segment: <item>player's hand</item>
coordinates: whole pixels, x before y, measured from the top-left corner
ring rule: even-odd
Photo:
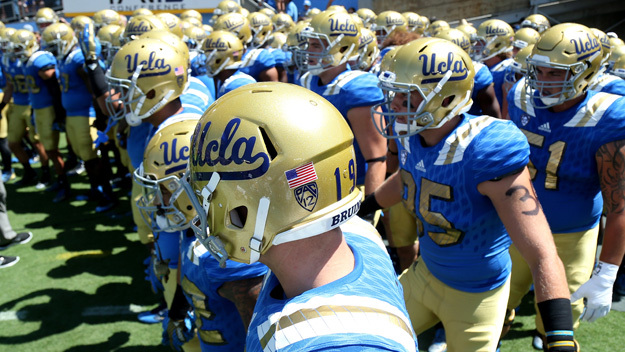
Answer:
[[[78,32],[78,41],[86,62],[97,62],[98,58],[97,51],[97,46],[96,42],[95,33],[91,25],[90,24],[86,24],[82,32]]]
[[[172,320],[168,317],[166,317],[163,322],[163,326],[162,345],[168,345],[175,351],[182,351],[182,346],[193,338],[194,334],[194,328],[191,320],[188,316],[183,320],[176,321]]]
[[[608,314],[610,310],[612,301],[612,291],[618,270],[618,266],[600,261],[594,271],[590,279],[579,287],[579,289],[570,296],[571,303],[583,298],[586,298],[585,310],[580,318],[585,321],[592,322]]]

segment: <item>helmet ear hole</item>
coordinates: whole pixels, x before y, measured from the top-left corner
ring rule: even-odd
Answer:
[[[450,105],[453,100],[455,99],[455,95],[450,95],[452,96],[448,96],[442,101],[441,106],[445,108]]]
[[[236,227],[240,228],[244,228],[247,218],[247,216],[248,212],[247,207],[243,206],[239,206],[230,211],[230,223]]]
[[[156,93],[154,89],[151,89],[146,95],[147,98],[149,99],[153,99],[155,97]]]

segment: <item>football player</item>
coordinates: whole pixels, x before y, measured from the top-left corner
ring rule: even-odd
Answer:
[[[161,125],[146,147],[143,163],[135,172],[135,179],[143,188],[143,194],[138,203],[147,224],[151,226],[154,233],[163,231],[178,232],[179,236],[170,238],[172,243],[156,242],[156,252],[160,255],[167,251],[178,251],[180,260],[177,267],[169,261],[169,277],[175,279],[179,271],[178,287],[164,325],[168,333],[164,341],[174,348],[195,332],[184,325],[189,305],[195,310],[195,324],[202,351],[243,351],[245,342],[246,328],[249,324],[263,276],[268,268],[260,263],[249,265],[228,260],[226,269],[221,268],[218,263],[196,239],[193,231],[189,229],[191,220],[196,215],[187,194],[183,191],[180,180],[185,172],[189,157],[190,138],[200,117],[200,114],[188,114],[182,119],[170,119]]]
[[[507,66],[512,63],[511,55],[512,47],[512,40],[514,36],[514,32],[511,26],[502,20],[492,19],[484,22],[477,28],[476,39],[476,44],[473,46],[472,59],[485,65],[489,68],[493,77],[494,90],[500,109],[502,105],[504,97],[502,88]]]
[[[592,27],[591,30],[595,36],[599,41],[601,45],[602,57],[601,65],[602,71],[596,76],[589,89],[602,92],[620,95],[625,95],[625,81],[619,77],[609,72],[610,62],[614,62],[611,58],[612,49],[609,40],[610,38],[602,31]]]
[[[235,89],[248,84],[256,83],[255,79],[240,70],[245,49],[237,36],[230,32],[226,31],[215,31],[209,35],[202,45],[202,49],[207,59],[206,68],[209,76],[214,78],[217,86],[217,98],[218,98]]]
[[[364,201],[361,211],[364,215],[381,206],[387,207],[401,201],[420,221],[419,237],[420,258],[400,276],[408,311],[417,335],[441,321],[447,333],[448,350],[492,351],[496,349],[504,319],[509,290],[510,259],[507,253],[511,238],[532,268],[539,309],[543,312],[549,333],[549,351],[575,351],[569,296],[562,265],[552,240],[550,230],[532,187],[527,167],[529,150],[526,139],[512,123],[484,115],[479,117],[467,114],[471,104],[474,69],[468,54],[459,47],[445,40],[434,38],[422,38],[398,48],[391,69],[380,74],[380,86],[389,93],[384,113],[373,113],[374,119],[388,119],[390,128],[378,131],[388,138],[399,139],[400,170],[387,179],[383,185]]]
[[[298,49],[297,59],[306,61],[304,65],[308,71],[300,78],[300,84],[327,99],[337,108],[348,122],[355,136],[354,145],[356,156],[356,176],[357,185],[364,186],[364,194],[370,194],[384,181],[386,169],[386,140],[378,134],[369,114],[372,106],[383,100],[382,92],[377,86],[377,79],[373,74],[351,69],[348,64],[348,59],[357,54],[360,33],[358,28],[349,14],[336,11],[324,11],[314,17],[309,26],[299,34],[308,42]],[[342,23],[336,27],[334,23]]]
[[[350,128],[336,108],[324,98],[302,87],[276,82],[264,82],[244,86],[220,98],[202,117],[193,133],[189,163],[190,175],[185,186],[199,218],[191,224],[204,247],[227,269],[227,258],[244,263],[264,262],[271,270],[264,281],[248,331],[246,346],[248,352],[283,349],[312,351],[326,349],[329,345],[334,349],[416,351],[416,339],[411,328],[395,273],[380,236],[371,225],[354,217],[362,196],[356,185],[355,156]]]
[[[469,114],[476,115],[481,115],[483,114],[494,117],[501,118],[501,110],[496,97],[493,81],[493,77],[487,66],[479,62],[473,62],[475,73],[472,97],[474,103],[469,111]],[[470,55],[472,47],[470,39],[465,33],[457,29],[447,29],[439,32],[435,37],[448,40],[459,46]]]
[[[274,56],[267,50],[259,48],[247,50],[243,59],[244,62],[242,71],[248,74],[258,81],[277,81],[279,79]],[[243,44],[248,47],[252,42],[253,36],[251,26],[249,20],[239,13],[231,13],[219,16],[214,25],[214,30],[224,30],[229,31],[237,35]]]
[[[30,164],[29,157],[24,148],[22,139],[27,136],[40,158],[41,166],[41,176],[36,188],[41,189],[46,187],[50,181],[49,161],[31,118],[31,110],[23,63],[14,56],[11,38],[16,30],[12,28],[3,28],[0,33],[0,48],[3,54],[1,63],[3,72],[6,77],[6,84],[3,90],[3,96],[0,106],[0,112],[4,106],[8,106],[6,111],[8,126],[8,138],[9,147],[22,166],[24,172],[21,179],[14,183],[19,186],[26,186],[37,182],[37,174]]]
[[[13,34],[11,39],[16,57],[24,66],[24,73],[29,94],[29,100],[34,112],[36,129],[47,155],[52,162],[57,176],[57,182],[48,189],[58,191],[53,200],[56,204],[69,198],[70,187],[64,167],[64,161],[59,150],[59,126],[64,124],[66,114],[62,104],[60,87],[57,79],[56,64],[56,59],[50,52],[39,50],[39,45],[34,33],[20,28]]]
[[[588,90],[589,86],[601,69],[602,54],[600,42],[587,27],[578,24],[564,23],[547,29],[535,45],[527,60],[527,77],[523,86],[518,85],[508,94],[510,119],[522,130],[530,144],[530,167],[533,183],[552,231],[558,252],[565,265],[568,285],[573,305],[573,316],[576,328],[580,318],[591,322],[607,314],[612,303],[612,287],[625,250],[623,208],[625,204],[625,195],[622,186],[625,171],[619,160],[625,156],[625,132],[624,99],[616,95]],[[513,261],[509,309],[514,309],[528,291],[532,276],[526,265],[518,258],[517,250],[511,247],[510,251]],[[598,231],[602,210],[607,215],[600,261],[595,265]],[[536,327],[543,336],[548,329],[542,310],[536,320]]]
[[[96,213],[107,211],[116,205],[116,200],[110,182],[110,168],[103,163],[103,159],[99,157],[93,142],[97,136],[97,130],[93,126],[95,119],[95,111],[92,104],[93,100],[83,68],[85,59],[73,30],[66,23],[56,23],[46,27],[42,34],[41,44],[43,49],[49,51],[55,56],[60,79],[62,104],[67,116],[65,128],[68,139],[76,155],[84,161],[88,179],[91,187],[86,199],[97,202]]]

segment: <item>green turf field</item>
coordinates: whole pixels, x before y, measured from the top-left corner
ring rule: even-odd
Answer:
[[[33,186],[20,189],[7,183],[9,216],[16,231],[30,230],[35,236],[30,243],[11,247],[1,253],[7,255],[20,255],[21,261],[12,267],[0,270],[0,351],[20,352],[45,351],[128,351],[166,351],[170,349],[160,346],[161,325],[145,325],[137,321],[136,312],[156,306],[157,299],[144,279],[142,262],[148,253],[134,233],[126,190],[117,190],[121,205],[108,213],[94,214],[95,204],[75,200],[59,204],[51,203],[54,194],[36,190]],[[625,312],[612,311],[608,316],[593,324],[583,323],[575,335],[584,351],[625,351]],[[529,295],[524,301],[511,332],[504,341],[502,351],[531,351],[531,333],[533,329],[532,303]],[[71,177],[73,196],[86,191],[88,187],[85,175]],[[427,331],[420,338],[422,351],[426,351],[433,334]],[[16,169],[19,177],[22,170]]]

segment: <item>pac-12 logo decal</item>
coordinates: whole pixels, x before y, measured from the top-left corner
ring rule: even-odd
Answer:
[[[403,150],[401,151],[400,160],[402,165],[406,165],[405,164],[407,160],[408,152],[407,150]]]
[[[531,117],[527,114],[523,114],[521,117],[521,122],[522,126],[526,126],[529,122]]]
[[[316,205],[318,200],[318,187],[316,182],[312,182],[299,187],[294,190],[296,200],[301,207],[310,212],[312,212]]]

